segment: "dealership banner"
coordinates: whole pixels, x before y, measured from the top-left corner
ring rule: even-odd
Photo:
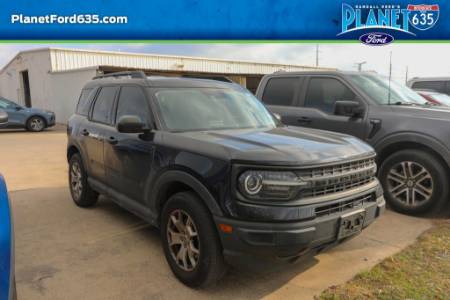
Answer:
[[[0,2],[0,40],[33,40],[70,39],[97,40],[214,40],[355,40],[374,45],[382,45],[397,40],[450,40],[449,1],[436,0],[432,1],[419,0],[403,1],[344,1],[318,0],[312,1],[290,0],[233,0],[227,1],[211,0],[207,1],[191,0],[154,1],[148,0],[105,0],[75,1],[46,0],[34,1],[15,0]]]

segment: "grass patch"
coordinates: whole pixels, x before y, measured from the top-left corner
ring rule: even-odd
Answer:
[[[450,220],[435,221],[435,226],[421,235],[415,243],[393,256],[386,259],[370,270],[359,274],[350,281],[340,286],[333,286],[323,292],[318,299],[327,300],[358,299],[450,299]]]

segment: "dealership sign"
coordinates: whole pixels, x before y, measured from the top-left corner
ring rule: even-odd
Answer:
[[[432,28],[437,22],[439,18],[439,5],[435,4],[431,5],[425,4],[410,4],[406,6],[388,4],[384,5],[356,5],[352,6],[344,3],[342,6],[342,18],[341,31],[338,36],[353,32],[362,30],[369,31],[373,29],[378,31],[365,33],[358,39],[363,43],[367,45],[379,46],[388,44],[394,41],[393,33],[398,32],[409,35],[417,36],[413,29],[424,31]],[[391,35],[382,31],[390,31]]]

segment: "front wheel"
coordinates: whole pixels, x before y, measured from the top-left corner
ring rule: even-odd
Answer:
[[[387,201],[393,209],[403,213],[412,214],[424,213],[434,207],[438,207],[442,203],[448,198],[449,190],[448,186],[449,178],[448,171],[438,159],[438,158],[425,151],[412,149],[397,152],[388,157],[382,164],[380,170],[380,179],[382,183]]]
[[[32,117],[31,117],[27,122],[26,126],[28,131],[37,132],[39,132],[45,129],[46,125],[45,121],[42,117],[36,116]]]
[[[223,256],[221,244],[213,221],[209,212],[198,197],[194,193],[188,192],[182,192],[176,194],[169,199],[162,210],[161,223],[161,234],[165,256],[174,275],[182,282],[188,286],[193,287],[205,286],[214,284],[226,273],[226,267]]]

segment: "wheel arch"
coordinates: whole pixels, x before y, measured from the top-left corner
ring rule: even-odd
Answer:
[[[412,149],[418,149],[426,151],[435,156],[444,164],[446,165],[449,172],[450,172],[450,158],[449,151],[446,146],[441,143],[437,140],[431,137],[418,133],[405,133],[390,136],[377,143],[374,147],[377,153],[377,159],[379,163],[383,162],[388,156],[396,152],[401,150]]]
[[[41,115],[34,113],[36,114],[32,114],[26,118],[25,125],[26,126],[28,126],[28,122],[29,122],[31,118],[35,117],[39,117],[40,118],[44,121],[45,127],[46,129],[48,125],[47,119]]]
[[[222,210],[213,196],[204,184],[192,175],[184,171],[176,170],[169,170],[164,173],[158,178],[150,192],[150,195],[153,195],[150,205],[151,205],[153,211],[157,213],[159,222],[160,213],[165,202],[173,195],[179,192],[187,191],[191,191],[197,194],[202,201],[211,213],[216,216],[223,216]]]

